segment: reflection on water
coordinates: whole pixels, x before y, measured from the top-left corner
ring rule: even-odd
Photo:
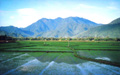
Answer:
[[[97,51],[91,50],[80,50],[76,52],[78,53],[77,54],[80,56],[81,56],[94,59],[98,59],[107,60],[112,62],[116,62],[120,64],[120,61],[118,61],[120,56],[120,51],[105,51],[95,50]]]
[[[6,71],[7,72],[0,72],[0,74],[7,75],[5,74],[14,75],[19,75],[17,74],[26,75],[119,75],[120,73],[120,68],[118,67],[102,64],[90,61],[86,61],[82,60],[79,61],[83,61],[85,62],[80,62],[78,63],[78,59],[73,61],[77,62],[77,63],[73,64],[68,63],[63,61],[62,62],[58,62],[56,61],[60,60],[58,61],[67,59],[70,61],[68,62],[72,62],[72,61],[74,57],[69,59],[67,58],[71,57],[69,56],[65,56],[63,57],[62,55],[60,56],[55,60],[48,61],[44,61],[44,62],[37,59],[31,56],[30,56],[25,59],[24,60],[25,61],[27,61],[23,63],[25,64],[19,65],[17,65],[16,68],[10,68],[13,66],[9,65],[6,67],[11,69],[7,70]],[[17,63],[18,64],[23,62],[24,61],[22,60],[21,62],[20,58],[21,59],[25,58],[26,55],[28,56],[28,54],[22,54],[23,55],[19,55],[19,58],[15,58],[14,56],[14,59],[20,60],[18,62],[16,61],[12,62],[13,65]],[[110,60],[109,58],[105,57],[97,57],[96,59]],[[8,62],[8,63],[12,60],[13,60],[12,58],[11,60],[7,60],[5,63]],[[5,67],[1,67],[3,68],[0,68],[0,70],[4,69],[5,70]],[[4,65],[4,63],[1,63],[0,64],[0,65]],[[44,56],[43,54],[42,59]],[[56,56],[55,57],[56,59]]]
[[[84,63],[74,64],[70,64],[62,62],[63,63],[58,63],[54,61],[48,62],[44,62],[44,63],[36,59],[34,59],[20,66],[13,70],[12,69],[10,73],[10,70],[9,73],[4,73],[6,74],[15,75],[20,74],[24,75],[28,74],[41,75],[54,75],[52,74],[59,75],[90,75],[88,74],[95,75],[102,75],[100,74],[105,75],[111,75],[120,74],[120,68],[108,65],[102,64],[97,63],[89,61]]]
[[[98,57],[94,59],[100,59],[110,61],[110,58],[106,57]]]

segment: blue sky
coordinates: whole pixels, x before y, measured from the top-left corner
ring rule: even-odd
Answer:
[[[25,27],[33,23],[42,18],[48,18],[53,19],[59,17],[65,18],[71,16],[75,17],[73,16],[82,17],[88,19],[97,23],[99,23],[106,24],[119,17],[120,17],[120,0],[0,0],[0,26],[7,26],[12,25],[18,27]]]

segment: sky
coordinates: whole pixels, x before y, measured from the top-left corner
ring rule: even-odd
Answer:
[[[120,0],[0,0],[0,26],[12,26],[10,25],[17,27],[22,27],[22,28],[26,27],[42,18],[54,19],[58,17],[66,18],[67,17],[81,17],[92,21],[97,23],[104,24],[110,23],[113,20],[120,17]]]

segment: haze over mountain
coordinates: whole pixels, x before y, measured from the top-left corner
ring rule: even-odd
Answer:
[[[89,20],[82,18],[76,17],[60,18],[61,17],[54,19],[49,19],[43,18],[32,24],[25,28],[19,28],[11,26],[5,27],[0,27],[0,33],[1,31],[3,35],[4,34],[11,36],[18,37],[20,36],[25,37],[72,37],[81,33],[88,30],[89,29],[100,25],[98,24],[97,24]]]
[[[33,35],[34,33],[29,31],[23,30],[19,28],[12,26],[9,26],[5,27],[0,27],[0,35],[5,35],[15,37],[28,37]]]
[[[14,37],[107,37],[116,38],[120,38],[120,18],[114,20],[108,24],[103,25],[97,24],[89,20],[83,18],[75,17],[62,18],[58,17],[60,18],[52,19],[43,18],[32,24],[25,28],[18,28],[13,26],[1,27],[0,28],[0,35],[6,35]]]
[[[87,29],[89,30],[83,33],[81,33],[75,37],[107,37],[116,38],[120,38],[120,18],[118,18],[114,20],[108,24],[96,27],[89,29]]]

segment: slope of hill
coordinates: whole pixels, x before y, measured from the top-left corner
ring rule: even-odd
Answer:
[[[79,33],[81,33],[89,29],[90,28],[97,26],[99,25],[93,22],[83,18],[76,17],[60,18],[61,17],[54,19],[49,19],[43,18],[39,20],[31,25],[23,29],[29,31],[30,31],[36,34],[33,36],[37,37],[39,36],[46,37],[71,37]]]
[[[106,25],[104,25],[92,28],[87,31],[82,33],[76,36],[79,37],[107,37],[116,38],[120,38],[120,18],[117,19]]]
[[[20,36],[25,37],[72,37],[78,34],[79,33],[81,33],[88,30],[89,29],[93,27],[99,26],[100,25],[93,22],[83,18],[76,17],[60,18],[61,17],[54,19],[49,19],[43,18],[32,24],[25,28],[19,28],[11,26],[5,27],[0,27],[0,35],[6,34],[7,35],[17,37],[22,37]]]
[[[83,18],[76,17],[60,18],[61,17],[54,19],[49,19],[43,18],[32,24],[25,28],[19,28],[11,26],[5,27],[0,27],[0,35],[5,35],[5,34],[9,36],[18,37],[105,37],[120,38],[120,18],[114,20],[110,23],[105,25],[100,25],[88,20]]]
[[[6,35],[14,37],[28,37],[34,35],[34,33],[29,31],[26,31],[16,27],[12,26],[9,26],[5,27],[0,27],[0,35]]]
[[[109,23],[110,24],[116,24],[120,23],[120,18],[118,18]]]

